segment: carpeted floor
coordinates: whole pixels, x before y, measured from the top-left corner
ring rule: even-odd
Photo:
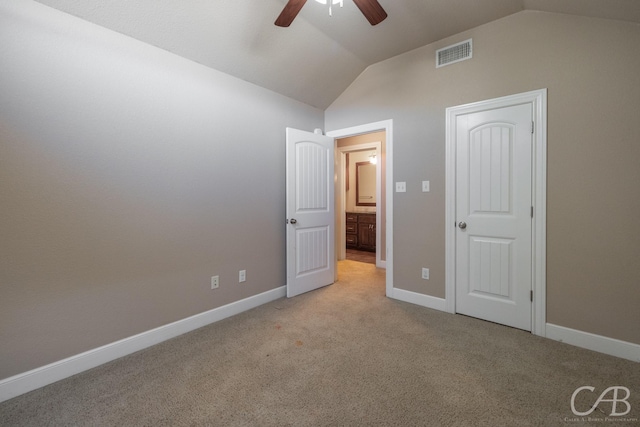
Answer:
[[[345,258],[347,260],[369,263],[374,264],[376,263],[376,253],[374,252],[364,251],[352,249],[346,249]]]
[[[640,414],[640,364],[551,341],[518,330],[462,316],[448,314],[385,298],[384,271],[370,264],[342,260],[339,265],[339,283],[292,299],[281,299],[0,404],[0,425],[7,426],[465,426],[637,425]],[[604,417],[611,412],[611,402],[602,401],[595,411],[583,420],[572,413],[570,402],[573,392],[580,386],[595,386],[595,393],[581,392],[575,402],[578,411],[587,411],[602,391],[611,386],[625,386],[631,390],[631,411],[622,417]]]

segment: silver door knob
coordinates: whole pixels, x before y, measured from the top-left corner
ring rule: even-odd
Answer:
[[[293,218],[290,220],[291,225],[292,224],[296,224],[297,222],[297,220]]]
[[[459,224],[459,228],[462,229],[466,229],[467,225],[465,222],[460,222]]]

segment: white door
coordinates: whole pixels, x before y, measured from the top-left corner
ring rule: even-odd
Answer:
[[[456,312],[530,331],[531,327],[532,251],[532,104],[522,104],[513,106],[459,115],[456,119]]]
[[[334,217],[334,138],[290,128],[286,128],[286,203],[287,229],[287,296],[292,297],[333,283],[335,270]]]

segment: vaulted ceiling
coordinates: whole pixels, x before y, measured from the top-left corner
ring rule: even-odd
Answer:
[[[333,16],[328,16],[327,6],[309,0],[291,26],[287,28],[276,27],[273,23],[288,0],[36,0],[44,4],[174,53],[186,58],[322,109],[328,107],[369,65],[483,24],[523,10],[537,10],[630,21],[640,23],[640,0],[379,0],[389,17],[377,26],[370,25],[351,0],[345,0],[343,8],[334,8]]]

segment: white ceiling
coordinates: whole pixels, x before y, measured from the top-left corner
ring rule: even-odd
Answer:
[[[372,27],[351,0],[344,0],[344,8],[334,9],[333,17],[329,17],[326,6],[309,0],[291,26],[287,28],[276,27],[273,23],[288,0],[36,0],[44,4],[174,53],[186,58],[322,109],[328,107],[355,79],[369,65],[508,15],[527,9],[640,22],[640,0],[379,0],[389,17],[379,25]]]

